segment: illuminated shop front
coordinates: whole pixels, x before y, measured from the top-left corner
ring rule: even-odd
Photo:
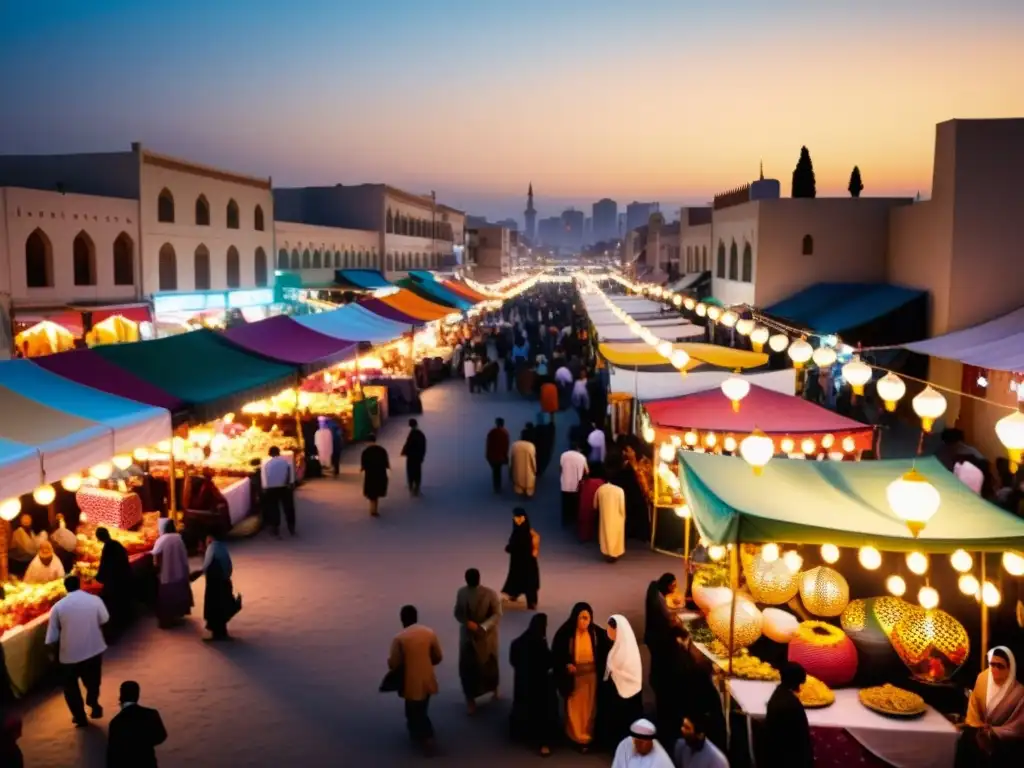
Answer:
[[[276,300],[274,288],[257,288],[226,291],[202,291],[190,293],[158,293],[153,296],[155,336],[166,336],[200,328],[223,328],[238,324],[255,322],[280,313],[283,306]]]

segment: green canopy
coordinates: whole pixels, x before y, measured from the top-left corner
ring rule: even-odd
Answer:
[[[118,367],[187,403],[190,415],[199,422],[213,420],[251,401],[271,395],[295,384],[297,377],[296,366],[278,363],[258,355],[244,351],[210,330],[202,329],[170,337],[149,341],[98,346],[93,351]]]
[[[712,543],[763,542],[822,544],[856,547],[867,545],[896,551],[951,552],[960,548],[972,551],[999,551],[1024,548],[1024,521],[979,497],[944,467],[935,457],[852,462],[773,459],[758,477],[742,458],[680,451],[680,478],[683,491],[701,534]],[[903,522],[892,512],[887,501],[886,487],[914,467],[940,492],[941,506],[916,540]]]

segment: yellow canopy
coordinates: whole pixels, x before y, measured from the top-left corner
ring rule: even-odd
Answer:
[[[33,357],[52,354],[73,349],[75,344],[75,338],[73,334],[62,326],[51,321],[44,320],[17,334],[15,338],[15,345],[18,350],[27,353],[26,357]],[[27,351],[24,345],[28,344]]]
[[[767,364],[769,358],[767,354],[760,353],[704,343],[675,343],[672,348],[684,350],[691,358],[685,370],[690,370],[701,365],[710,365],[723,368],[738,369],[756,368]],[[600,354],[613,365],[625,368],[664,365],[669,362],[653,348],[645,342],[619,342],[599,345]]]
[[[120,315],[113,315],[94,325],[92,330],[86,336],[86,340],[89,346],[95,346],[104,344],[134,342],[140,340],[138,326],[135,322]]]

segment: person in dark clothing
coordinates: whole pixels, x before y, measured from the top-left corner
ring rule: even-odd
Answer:
[[[121,710],[111,721],[108,733],[107,760],[107,768],[154,768],[158,765],[154,748],[167,740],[167,733],[158,710],[139,705],[140,687],[138,683],[133,681],[126,681],[120,685],[120,704]]]
[[[667,670],[671,664],[677,632],[681,627],[675,616],[668,611],[665,598],[677,589],[677,578],[671,573],[665,573],[656,581],[651,582],[647,591],[645,603],[645,621],[643,641],[650,654],[649,681],[655,695],[658,732],[665,735],[674,734],[678,729],[679,721],[676,716],[679,711]]]
[[[538,557],[539,551],[540,535],[532,529],[526,511],[520,507],[513,509],[513,528],[505,549],[509,556],[509,566],[506,580],[501,591],[511,601],[517,601],[520,595],[525,595],[528,609],[532,610],[536,608],[540,583]]]
[[[597,710],[597,695],[600,682],[604,680],[610,643],[605,629],[592,623],[593,611],[588,603],[577,603],[573,608],[569,618],[556,632],[552,640],[553,676],[556,687],[564,702],[563,710],[566,736],[582,751],[587,751],[595,738],[594,727]]]
[[[370,516],[379,517],[378,509],[379,499],[387,496],[389,478],[388,473],[390,469],[389,457],[386,449],[376,443],[376,436],[372,433],[367,439],[370,444],[364,449],[361,455],[361,470],[364,474],[364,497],[370,501]]]
[[[104,544],[95,580],[103,585],[102,597],[110,616],[108,642],[113,642],[124,629],[131,617],[133,596],[133,574],[126,549],[121,543],[113,539],[106,528],[100,527],[95,531],[96,539]]]
[[[318,420],[308,408],[303,413],[300,419],[300,430],[303,443],[306,466],[310,467],[313,459],[318,459],[317,463],[319,466],[319,460],[317,456],[315,442],[315,435],[318,428]]]
[[[236,597],[233,590],[233,564],[226,545],[223,541],[223,531],[217,530],[207,535],[203,569],[194,576],[204,575],[205,579],[204,606],[204,618],[207,628],[211,633],[210,640],[216,642],[232,640],[227,631],[227,624],[241,608],[241,596]]]
[[[418,427],[417,419],[410,419],[408,423],[411,429],[400,454],[406,458],[406,471],[409,490],[413,496],[419,496],[422,478],[422,466],[427,449],[427,440],[424,433]]]
[[[544,756],[551,754],[550,746],[558,734],[558,710],[557,698],[552,673],[552,654],[547,641],[547,615],[541,612],[533,616],[526,631],[511,643],[509,655],[510,663],[514,670],[514,690],[510,722],[510,734],[512,739],[524,742]]]
[[[502,488],[502,480],[503,468],[509,463],[510,437],[503,418],[496,418],[494,427],[487,434],[485,451],[486,459],[490,466],[492,471],[493,488],[495,493],[500,493]]]
[[[6,768],[24,768],[24,761],[23,754],[16,741],[21,737],[22,727],[21,720],[13,715],[4,715],[0,709],[0,764]]]
[[[813,748],[807,716],[804,708],[797,696],[798,689],[806,680],[806,673],[801,665],[788,661],[781,669],[781,682],[776,688],[767,704],[764,732],[767,743],[763,752],[765,759],[758,764],[791,768],[813,768],[814,762]]]

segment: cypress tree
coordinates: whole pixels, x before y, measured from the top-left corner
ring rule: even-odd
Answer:
[[[796,198],[816,198],[816,184],[813,166],[807,147],[802,146],[799,159],[792,176],[791,197]]]
[[[862,182],[861,173],[858,166],[854,166],[850,178],[848,187],[851,197],[859,198],[864,186]]]

